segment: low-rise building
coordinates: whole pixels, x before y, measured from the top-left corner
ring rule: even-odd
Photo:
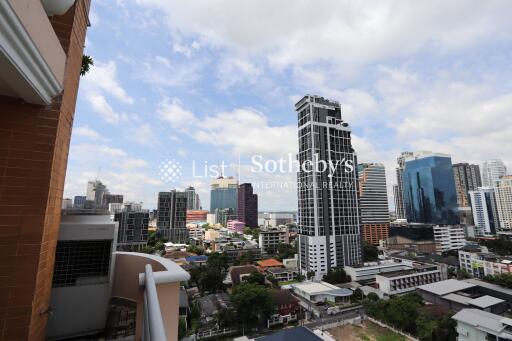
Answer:
[[[436,243],[436,252],[441,253],[453,250],[458,250],[465,246],[466,242],[464,228],[458,225],[445,225],[443,226],[437,225],[433,227],[435,245]]]
[[[289,235],[288,230],[286,226],[281,226],[279,227],[268,227],[264,229],[260,229],[259,234],[259,245],[263,252],[268,253],[273,253],[276,251],[279,244],[289,244]]]
[[[275,259],[271,258],[267,259],[264,259],[257,262],[258,266],[259,267],[261,271],[265,271],[269,268],[284,268],[283,263]]]
[[[270,275],[280,282],[291,281],[296,279],[298,275],[298,271],[296,270],[289,269],[278,267],[274,267],[276,268],[267,268],[265,272],[269,275]]]
[[[243,233],[245,226],[245,222],[243,222],[235,220],[228,220],[227,223],[227,227],[230,232],[241,233]]]
[[[354,294],[352,290],[344,288],[340,288],[336,286],[326,282],[321,281],[319,282],[306,282],[296,283],[291,285],[293,290],[295,294],[310,302],[315,303],[319,303],[327,301],[335,303],[348,303],[351,295]]]
[[[401,294],[413,291],[419,286],[430,283],[436,282],[442,280],[441,270],[435,265],[424,264],[412,269],[411,269],[385,273],[375,275],[376,282],[379,288],[385,295],[390,296],[397,294]]]
[[[286,290],[274,290],[274,303],[276,307],[277,313],[271,316],[267,323],[267,327],[276,326],[274,325],[282,324],[286,325],[290,322],[297,321],[300,310],[299,300],[288,291]]]
[[[457,321],[457,340],[462,341],[498,340],[512,340],[512,319],[499,315],[476,309],[463,309],[451,317]]]
[[[352,281],[375,281],[375,276],[378,274],[403,270],[411,269],[411,267],[405,264],[391,260],[385,260],[387,261],[367,263],[363,265],[357,266],[344,266],[345,273],[350,276]]]
[[[481,278],[488,275],[495,275],[503,273],[512,273],[512,258],[499,256],[491,253],[485,248],[464,248],[458,251],[459,256],[460,268],[465,270],[470,276]]]

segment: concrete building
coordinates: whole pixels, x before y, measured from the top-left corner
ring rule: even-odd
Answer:
[[[158,196],[158,206],[157,231],[162,237],[174,243],[186,243],[188,239],[186,225],[186,211],[187,199],[184,192],[179,192],[175,190],[172,190],[168,192],[160,192]]]
[[[258,244],[262,252],[269,253],[273,253],[276,251],[279,244],[289,244],[289,236],[288,229],[284,226],[281,227],[260,229],[259,234],[258,240]]]
[[[457,340],[462,341],[498,340],[508,340],[512,339],[512,319],[499,315],[476,309],[463,309],[453,316],[451,318],[457,321]]]
[[[258,226],[258,198],[257,194],[254,194],[252,185],[249,183],[244,183],[239,186],[238,191],[238,220],[245,222],[246,226],[254,228]]]
[[[424,253],[432,253],[436,252],[436,244],[434,238],[433,227],[429,224],[414,224],[404,223],[396,224],[392,223],[390,227],[389,237],[384,244],[389,250],[415,250]]]
[[[479,166],[475,164],[461,163],[457,163],[452,166],[454,177],[455,185],[457,196],[457,203],[459,207],[469,207],[471,204],[469,195],[469,191],[473,191],[482,186]]]
[[[374,281],[377,274],[400,271],[410,269],[412,268],[404,263],[396,262],[392,260],[386,260],[388,261],[374,262],[365,265],[355,266],[344,266],[345,273],[350,276],[353,282],[366,281]]]
[[[217,209],[232,209],[235,214],[237,211],[237,206],[238,200],[237,196],[238,190],[238,180],[232,177],[225,178],[222,176],[211,181],[210,204],[210,212],[214,214]]]
[[[118,222],[119,225],[117,238],[119,246],[133,246],[140,245],[138,246],[146,245],[148,240],[149,211],[132,211],[129,206],[114,214],[114,221]]]
[[[30,1],[6,0],[0,2],[0,191],[2,231],[0,235],[0,266],[2,273],[0,283],[0,339],[21,340],[44,340],[49,309],[54,259],[60,221],[61,206],[76,99],[79,83],[85,37],[88,23],[89,1],[34,0]]]
[[[298,115],[299,145],[298,161],[300,165],[311,165],[329,164],[338,165],[333,172],[330,167],[324,167],[322,172],[320,167],[299,167],[298,176],[298,237],[299,269],[304,276],[312,270],[319,281],[330,269],[341,266],[360,264],[362,259],[359,210],[357,192],[356,156],[351,143],[351,130],[347,122],[343,122],[340,103],[317,96],[306,95],[294,106]]]
[[[231,220],[227,221],[227,227],[230,232],[243,233],[243,231],[245,227],[245,222],[243,222],[235,220]]]
[[[326,282],[320,281],[318,282],[304,282],[291,284],[294,293],[298,296],[312,303],[318,303],[327,301],[335,303],[347,303],[354,291],[345,288],[341,288]]]
[[[502,229],[508,230],[512,229],[512,175],[504,176],[494,182],[494,187],[498,214],[500,227]]]
[[[112,203],[122,204],[124,201],[124,196],[121,194],[115,194],[107,193],[105,196],[105,201],[107,205],[107,206]]]
[[[452,250],[457,250],[465,246],[466,242],[464,228],[459,225],[455,226],[449,225],[441,226],[437,225],[433,227],[435,245],[436,243],[436,252],[441,253],[446,252]]]
[[[502,160],[498,159],[492,159],[484,162],[481,169],[482,181],[483,186],[488,187],[492,187],[495,185],[495,181],[499,180],[503,176],[507,175],[507,170],[505,165]]]
[[[73,208],[73,200],[69,198],[65,198],[63,199],[62,200],[62,204],[61,208],[64,209],[68,209]]]
[[[293,213],[281,212],[274,212],[270,213],[265,213],[258,215],[258,226],[269,227],[276,227],[293,223],[295,218]]]
[[[454,225],[459,224],[457,197],[450,155],[425,151],[420,152],[416,152],[411,156],[405,157],[405,166],[403,173],[404,204],[408,222],[450,225]]]
[[[47,335],[49,339],[59,339],[82,335],[93,335],[104,330],[107,322],[114,263],[113,254],[116,249],[118,223],[111,221],[108,212],[88,212],[88,210],[65,210],[62,216],[56,250],[51,300],[52,312],[48,325]]]
[[[186,221],[187,223],[198,222],[207,222],[207,219],[208,211],[204,210],[193,210],[187,209],[186,214]]]
[[[440,281],[442,278],[442,273],[438,266],[430,264],[423,264],[411,269],[405,270],[401,270],[394,272],[383,273],[375,275],[375,280],[379,290],[383,292],[385,296],[390,296],[398,294],[401,294],[413,291],[419,286]]]
[[[384,165],[376,163],[364,163],[358,165],[359,187],[359,204],[361,212],[362,236],[363,240],[374,245],[378,245],[380,240],[384,240],[388,238],[390,220],[387,193],[385,169]]]
[[[401,220],[405,220],[407,218],[405,209],[404,200],[403,177],[403,172],[405,168],[405,159],[413,156],[414,152],[410,152],[402,152],[397,159],[397,163],[398,165],[396,169],[397,182],[396,189],[394,187],[394,198],[395,202],[396,218]]]
[[[92,202],[92,208],[97,208],[99,209],[108,207],[107,196],[109,192],[105,184],[104,184],[99,180],[95,180],[93,181],[89,181],[87,185],[87,193],[86,197],[87,201]]]
[[[474,223],[476,228],[475,233],[476,236],[480,236],[494,234],[499,230],[499,219],[494,188],[488,187],[479,187],[478,189],[469,191],[470,200]]]
[[[458,251],[460,268],[465,270],[470,275],[473,277],[482,278],[488,275],[495,275],[503,273],[512,273],[512,258],[510,257],[499,256],[488,252],[486,248],[464,248]]]
[[[74,197],[73,206],[75,208],[84,208],[84,207],[86,200],[86,196],[76,196]]]
[[[194,187],[190,186],[184,190],[187,200],[187,210],[195,210],[193,211],[201,210],[201,204],[199,196],[196,192]]]

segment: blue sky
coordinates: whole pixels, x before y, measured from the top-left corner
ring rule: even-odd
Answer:
[[[296,210],[295,173],[251,172],[251,157],[260,154],[264,161],[285,158],[297,151],[296,120],[293,105],[304,93],[317,94],[340,101],[344,118],[353,128],[353,142],[360,161],[384,163],[391,201],[396,156],[403,150],[430,150],[451,154],[454,162],[481,162],[488,158],[500,157],[512,169],[512,62],[510,1],[302,1],[244,1],[212,0],[190,1],[156,0],[93,0],[90,16],[91,26],[87,32],[86,53],[93,57],[95,65],[81,81],[75,117],[64,196],[83,195],[88,180],[98,178],[107,184],[111,192],[124,194],[126,200],[143,201],[146,208],[155,208],[158,191],[194,185],[198,190],[204,207],[209,207],[209,177],[193,177],[192,165],[231,165],[225,175],[240,175],[241,181],[255,183],[261,210]],[[162,178],[159,170],[163,162],[173,160],[181,165],[181,175],[171,181]]]

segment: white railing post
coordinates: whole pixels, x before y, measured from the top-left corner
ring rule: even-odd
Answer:
[[[145,286],[144,295],[144,320],[143,339],[151,341],[166,341],[167,339],[159,302],[154,278],[152,268],[150,264],[146,264],[145,269],[145,275],[144,282]]]

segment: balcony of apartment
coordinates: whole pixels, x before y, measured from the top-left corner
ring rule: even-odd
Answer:
[[[27,103],[43,105],[49,105],[54,97],[62,92],[63,88],[66,63],[66,54],[51,23],[51,16],[63,14],[74,4],[75,0],[2,0],[0,4],[0,96],[18,98]]]

